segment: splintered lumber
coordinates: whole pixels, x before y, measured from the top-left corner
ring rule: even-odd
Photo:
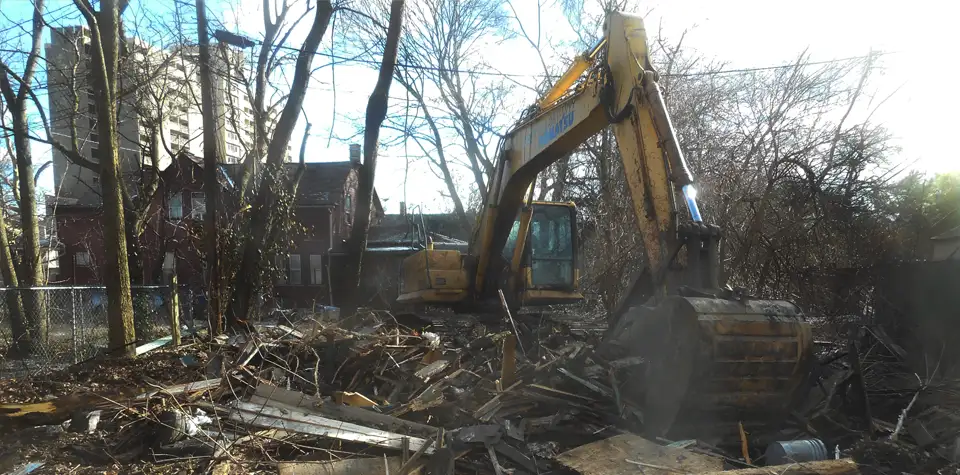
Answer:
[[[446,369],[450,364],[450,360],[437,360],[416,371],[414,375],[421,380],[427,381],[434,376]]]
[[[361,475],[390,473],[396,475],[403,464],[400,457],[392,457],[385,459],[381,457],[373,457],[369,458],[358,458],[324,462],[282,462],[277,465],[279,475]],[[418,469],[407,473],[416,474],[420,473]]]
[[[71,418],[74,413],[81,410],[90,410],[116,407],[116,403],[110,399],[103,396],[91,393],[78,393],[60,397],[54,400],[27,404],[0,404],[0,427],[15,426],[23,426],[55,425],[62,423]]]
[[[722,470],[722,460],[680,448],[662,446],[633,434],[624,434],[574,448],[557,456],[559,462],[584,475],[635,475],[641,466],[646,475],[713,472]]]
[[[408,438],[410,449],[418,449],[428,441],[424,439],[370,428],[315,415],[291,406],[275,407],[246,402],[236,401],[229,406],[234,410],[230,411],[229,419],[245,424],[266,429],[279,429],[287,431],[357,442],[398,450],[402,449],[404,436]],[[428,448],[425,453],[432,453],[432,449]]]
[[[857,465],[852,459],[841,459],[839,460],[829,460],[797,463],[782,465],[752,468],[724,471],[717,471],[701,474],[702,475],[856,475],[860,473]]]
[[[302,393],[268,385],[261,384],[256,389],[249,402],[260,405],[274,405],[278,403],[302,409],[320,416],[365,426],[372,426],[383,430],[424,437],[429,437],[437,432],[437,428],[429,425],[406,420],[360,408],[334,404],[325,404],[319,399]]]
[[[215,388],[219,386],[221,382],[221,378],[214,378],[205,380],[182,384],[167,387],[144,393],[137,396],[134,400],[146,400],[158,394],[162,394],[174,396],[178,396],[182,394],[206,390]]]

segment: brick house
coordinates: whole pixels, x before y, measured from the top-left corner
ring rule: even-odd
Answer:
[[[294,213],[304,232],[294,237],[290,250],[276,262],[283,275],[275,283],[275,295],[283,306],[292,308],[335,303],[332,299],[342,290],[337,288],[345,259],[345,242],[352,229],[356,198],[357,174],[360,164],[358,147],[351,146],[351,160],[340,162],[306,162],[294,204]],[[168,282],[175,268],[180,283],[199,289],[203,287],[205,272],[201,239],[202,222],[206,207],[202,183],[202,159],[188,153],[183,153],[160,173],[160,183],[150,208],[141,247],[146,255],[142,256],[142,275],[131,276],[134,283],[157,284]],[[96,285],[102,283],[101,265],[105,260],[102,231],[102,210],[98,207],[80,204],[73,199],[48,200],[48,212],[56,217],[59,252],[58,277],[53,282],[66,285]],[[239,164],[222,164],[219,169],[221,186],[229,193],[241,172]],[[384,211],[375,191],[372,225],[377,225]],[[291,176],[300,164],[290,163],[285,165]]]

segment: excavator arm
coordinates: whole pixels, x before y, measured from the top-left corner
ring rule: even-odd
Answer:
[[[646,252],[649,275],[654,276],[652,284],[662,295],[664,270],[678,247],[678,212],[674,189],[684,189],[691,195],[693,181],[676,138],[657,80],[657,75],[650,63],[642,18],[613,12],[607,19],[605,38],[596,47],[579,57],[539,103],[539,110],[512,130],[506,138],[486,199],[477,237],[472,242],[470,254],[477,257],[474,292],[482,296],[489,294],[500,280],[501,267],[495,265],[495,260],[502,250],[528,191],[538,174],[608,126],[613,125],[637,222]],[[688,205],[693,221],[701,221],[695,201],[690,198]],[[520,232],[517,250],[522,249],[525,232]],[[519,253],[513,260],[511,268],[516,268]],[[521,215],[521,229],[525,223]]]

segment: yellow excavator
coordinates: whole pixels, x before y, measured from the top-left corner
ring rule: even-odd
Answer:
[[[652,68],[642,17],[615,12],[606,15],[604,39],[594,48],[584,53],[508,134],[500,146],[495,174],[491,179],[479,225],[466,254],[456,250],[429,247],[403,260],[399,304],[446,306],[469,313],[500,303],[500,291],[511,308],[579,302],[582,298],[578,282],[577,215],[574,203],[532,201],[533,185],[538,174],[608,126],[613,127],[646,258],[609,328],[597,355],[610,360],[640,356],[645,362],[632,371],[620,392],[643,409],[645,432],[656,435],[699,435],[711,427],[725,433],[742,423],[748,430],[779,423],[804,392],[813,354],[810,328],[796,304],[782,300],[754,300],[718,283],[720,228],[704,223],[697,205],[693,176],[687,167],[658,84],[658,73]],[[678,210],[678,202],[686,203],[686,213]]]

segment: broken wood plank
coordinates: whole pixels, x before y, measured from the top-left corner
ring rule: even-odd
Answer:
[[[210,379],[171,386],[140,394],[133,399],[136,400],[145,400],[156,395],[161,393],[173,396],[177,396],[182,394],[213,389],[219,386],[221,382],[221,378]]]
[[[428,437],[436,433],[437,428],[424,424],[406,420],[360,408],[330,404],[325,404],[318,398],[308,396],[302,393],[268,385],[261,385],[256,388],[254,395],[249,399],[252,404],[269,405],[278,403],[287,405],[333,419],[362,425],[375,427],[379,429],[424,437]]]
[[[358,392],[352,392],[336,391],[333,393],[334,401],[338,404],[343,404],[354,407],[374,407],[379,405],[377,402]]]
[[[279,475],[357,475],[380,474],[388,473],[393,474],[399,473],[402,464],[399,457],[391,457],[386,459],[378,457],[359,458],[320,462],[280,462],[277,466]],[[418,474],[420,467],[416,467],[410,474]]]
[[[155,340],[136,347],[135,352],[136,355],[139,356],[161,347],[165,346],[171,343],[173,339],[173,336],[166,336]]]
[[[695,473],[719,471],[723,468],[722,460],[682,449],[662,446],[634,434],[623,434],[572,449],[559,455],[556,460],[584,475],[634,475],[640,471],[637,465],[628,461],[635,461],[667,468],[661,469],[646,467],[643,472],[647,475],[672,474],[679,470],[684,473]]]
[[[516,378],[516,372],[517,368],[516,361],[516,346],[517,340],[516,335],[512,334],[506,337],[503,342],[500,383],[501,387],[509,387]]]
[[[490,419],[483,419],[483,417],[489,413],[490,409],[496,406],[499,402],[502,396],[506,394],[521,384],[523,382],[518,380],[506,389],[496,395],[474,412],[474,417],[485,421]]]
[[[716,471],[704,473],[700,475],[856,475],[860,473],[857,465],[852,459],[841,459],[839,460],[829,460],[812,462],[794,463],[792,464],[722,471]]]
[[[424,381],[429,381],[429,379],[445,370],[450,364],[450,360],[437,360],[418,370],[413,374],[418,378]]]
[[[409,447],[418,449],[428,441],[421,438],[366,427],[355,424],[318,416],[296,408],[267,406],[251,403],[237,401],[227,406],[235,410],[229,412],[229,419],[242,423],[267,429],[276,429],[350,441],[360,442],[387,448],[401,450],[403,437],[409,437]],[[431,453],[433,449],[427,449],[426,453]]]
[[[558,372],[589,389],[605,397],[612,397],[613,393],[610,389],[591,381],[587,380],[576,375],[564,368],[557,368]]]

